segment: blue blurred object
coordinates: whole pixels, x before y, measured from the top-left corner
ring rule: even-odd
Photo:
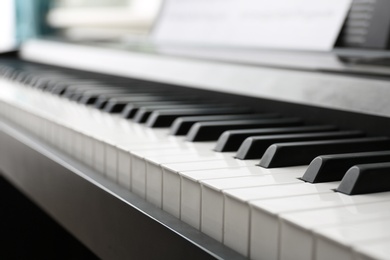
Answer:
[[[35,38],[43,35],[47,35],[54,32],[53,30],[47,26],[46,20],[46,16],[52,2],[53,1],[47,0],[31,0],[27,1],[23,0],[15,0],[16,10],[16,36],[18,44],[20,44],[26,40],[31,38]]]

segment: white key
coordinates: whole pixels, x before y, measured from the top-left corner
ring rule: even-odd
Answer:
[[[374,194],[367,195],[350,196],[339,193],[334,192],[311,195],[290,197],[268,200],[258,200],[250,201],[251,209],[251,224],[250,247],[250,257],[254,259],[260,259],[265,256],[266,259],[277,259],[278,252],[278,248],[274,246],[280,243],[285,253],[290,258],[303,259],[311,253],[307,254],[312,245],[312,240],[310,231],[305,234],[309,237],[300,240],[298,245],[292,243],[288,240],[284,241],[285,238],[280,238],[280,223],[279,216],[291,216],[290,219],[294,216],[299,216],[302,214],[319,211],[322,208],[326,213],[327,208],[352,205],[373,202],[382,201],[390,198],[390,193],[382,196],[378,196]],[[319,220],[332,222],[336,218],[331,217],[327,218],[309,218],[309,221],[303,221],[303,223],[296,223],[293,227],[297,229],[303,229],[304,225],[309,225],[309,223],[320,224]],[[301,220],[301,217],[297,217],[296,220]],[[292,249],[288,246],[294,244]],[[298,254],[295,258],[294,252]],[[301,234],[303,232],[296,231]],[[309,212],[308,210],[315,210]],[[294,248],[300,248],[297,250]]]
[[[147,169],[148,169],[150,173],[149,176],[155,176],[154,179],[158,179],[158,172],[160,172],[159,165],[157,165],[157,173],[153,172],[153,167],[147,168],[147,164],[146,155],[155,156],[156,154],[160,154],[159,159],[160,158],[162,163],[165,160],[169,161],[176,160],[181,161],[179,160],[190,161],[194,159],[188,155],[182,155],[183,151],[187,151],[188,153],[193,154],[193,152],[189,149],[185,149],[181,150],[175,145],[170,144],[165,146],[157,146],[153,145],[149,146],[144,145],[138,149],[132,150],[131,153],[131,175],[132,191],[138,195],[144,198],[146,197],[147,183]],[[161,181],[154,187],[156,188],[148,189],[152,192],[159,189],[162,184]],[[150,196],[149,197],[150,201],[155,201]],[[155,205],[160,206],[161,203],[155,203]],[[150,184],[153,184],[152,180],[150,180]],[[165,154],[170,156],[162,156]],[[149,166],[152,164],[148,164]]]
[[[243,161],[231,158],[228,160],[221,160],[198,162],[177,163],[173,164],[162,164],[161,166],[163,169],[163,193],[162,197],[163,209],[168,212],[177,217],[180,218],[180,214],[181,186],[181,172],[205,170],[235,168],[245,166],[252,166],[259,161],[257,160],[251,160]]]
[[[273,198],[288,197],[301,195],[325,193],[334,192],[331,190],[337,187],[338,183],[331,183],[311,184],[300,181],[294,184],[288,185],[282,185],[263,187],[254,187],[237,189],[225,190],[224,230],[224,244],[247,256],[249,255],[250,223],[250,210],[248,202],[252,200],[268,199]],[[263,238],[261,239],[269,241],[276,234],[267,234],[262,231]],[[295,176],[302,176],[302,168],[297,171]],[[266,249],[270,250],[271,248]]]
[[[271,172],[263,169],[257,166],[244,166],[240,167],[223,169],[203,170],[199,171],[186,171],[180,173],[181,177],[181,200],[180,213],[181,219],[185,222],[198,229],[200,229],[201,195],[201,186],[200,181],[204,180],[213,179],[248,176],[258,176],[266,174],[271,174]]]
[[[165,155],[161,154],[158,156],[147,156],[144,158],[146,165],[146,184],[147,200],[160,207],[162,206],[163,190],[163,174],[164,174],[162,166],[179,163],[179,164],[186,163],[209,162],[214,163],[218,161],[231,162],[235,163],[236,159],[233,158],[231,153],[227,154],[217,153],[210,149],[215,145],[200,146],[195,144],[189,149],[182,149],[182,151],[175,154],[169,154]],[[181,195],[176,191],[180,190],[180,178],[175,174],[171,174],[169,175],[165,174],[164,185],[171,185],[170,180],[176,183],[179,182],[179,187],[175,189],[177,197]],[[173,195],[174,190],[171,190],[171,193],[176,199],[176,195]],[[199,167],[203,167],[200,164]]]
[[[117,170],[118,160],[117,162],[118,152],[116,146],[111,144],[106,143],[104,144],[105,154],[105,166],[106,166],[104,170],[105,175],[114,182],[117,182],[118,178],[117,174]]]
[[[146,158],[161,158],[161,162],[165,160],[172,161],[172,158],[177,158],[173,155],[193,154],[197,151],[196,147],[192,144],[186,143],[180,140],[175,141],[177,142],[170,142],[136,146],[131,148],[131,162],[132,180],[134,183],[134,189],[137,193],[139,195],[143,197],[149,197],[149,201],[154,203],[155,205],[160,206],[161,203],[156,203],[152,196],[147,196],[147,190],[146,183],[151,183],[156,181],[156,179],[160,177],[153,173],[157,166],[157,171],[159,171],[159,163],[155,166],[152,162],[148,164]],[[160,180],[159,184],[149,188],[150,192],[155,193],[155,188],[158,193],[159,188],[162,184]],[[149,176],[157,176],[153,179],[147,179],[147,170],[153,171]],[[213,147],[213,144],[207,143],[207,149]],[[199,146],[204,148],[204,145]],[[162,180],[162,176],[159,178]],[[149,166],[147,169],[147,164]]]
[[[390,238],[385,238],[387,239],[382,239],[373,241],[369,241],[363,244],[358,247],[353,249],[354,251],[354,260],[374,260],[372,259],[381,260],[390,260]]]
[[[390,231],[390,221],[388,215],[386,215],[385,219],[359,223],[345,223],[342,225],[335,227],[330,227],[314,229],[316,238],[315,249],[315,258],[318,260],[332,259],[347,260],[353,259],[353,255],[352,251],[354,247],[359,247],[370,241],[390,238],[389,229]]]
[[[319,209],[292,213],[281,214],[281,221],[282,231],[288,231],[288,233],[284,233],[280,243],[282,254],[287,256],[290,250],[314,252],[314,238],[312,230],[315,228],[342,224],[345,223],[351,223],[369,221],[382,218],[390,217],[390,201],[388,201],[375,203],[361,204],[350,206],[346,206],[334,208]],[[294,250],[290,246],[290,241],[298,237],[300,238],[299,243],[294,244]]]
[[[290,173],[271,174],[259,176],[240,177],[208,180],[201,181],[202,189],[201,212],[201,231],[217,240],[222,242],[223,236],[223,226],[224,198],[223,191],[230,189],[234,189],[248,187],[256,187],[272,185],[299,183],[302,182],[297,179],[297,175],[293,173],[289,172]]]

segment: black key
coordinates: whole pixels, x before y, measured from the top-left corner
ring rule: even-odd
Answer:
[[[122,111],[121,116],[124,118],[128,119],[133,118],[140,108],[150,106],[156,106],[173,105],[188,104],[188,101],[168,101],[162,100],[160,101],[148,101],[136,102],[128,103],[124,108]]]
[[[15,74],[14,79],[15,81],[23,83],[26,78],[28,78],[29,74],[30,75],[28,72],[21,70],[16,70],[16,76]]]
[[[76,90],[69,94],[68,97],[70,100],[78,102],[86,95],[88,95],[95,94],[96,96],[105,94],[118,93],[123,93],[123,95],[133,93],[138,93],[135,90],[126,88],[119,88],[114,87],[110,88],[104,88],[97,89],[99,88],[93,89],[87,89],[83,90],[83,89]]]
[[[145,94],[159,94],[163,93],[159,90],[157,91],[153,88],[144,89],[135,87],[128,88],[130,87],[120,87],[114,86],[108,87],[106,86],[102,87],[96,89],[82,90],[84,89],[77,90],[73,90],[72,94],[68,95],[70,99],[78,102],[84,104],[92,104],[96,102],[99,97],[101,98],[106,97],[113,98],[126,96],[126,94],[136,93],[140,94],[144,93]]]
[[[226,131],[220,136],[214,149],[214,151],[221,152],[228,152],[237,151],[244,140],[249,137],[254,136],[266,135],[285,134],[299,133],[316,132],[333,131],[338,129],[334,126],[328,125],[322,126],[311,126],[289,127],[283,127],[262,129],[252,129],[236,130]]]
[[[256,119],[263,114],[246,114],[234,113],[236,114],[224,115],[214,115],[198,116],[180,117],[175,120],[172,124],[171,128],[170,129],[170,135],[180,136],[181,135],[186,135],[192,126],[194,124],[198,122],[217,121],[235,120],[242,119]]]
[[[302,125],[303,121],[298,118],[280,118],[276,119],[269,119],[247,120],[235,120],[229,121],[207,122],[200,122],[193,125],[187,135],[186,139],[189,141],[210,141],[217,140],[222,133],[228,130],[240,129],[261,128],[261,127],[266,128],[282,126],[291,126]]]
[[[47,75],[38,75],[34,77],[35,78],[31,80],[31,86],[38,89],[45,90],[46,88],[51,86],[51,85],[56,83],[61,80],[63,81],[68,78],[71,79],[71,76],[57,75],[54,73],[53,74]]]
[[[71,80],[67,81],[61,81],[51,85],[44,90],[53,94],[60,95],[64,94],[68,89],[72,88],[73,90],[83,88],[87,88],[96,87],[94,88],[101,86],[101,85],[102,84],[97,81],[87,80],[80,81],[82,80]]]
[[[137,101],[160,101],[165,99],[165,97],[160,95],[153,95],[146,93],[130,94],[119,93],[115,94],[103,95],[99,96],[94,104],[94,107],[98,109],[104,109],[104,108],[109,101],[110,99],[123,96],[137,96],[138,94],[138,98]],[[135,101],[137,100],[132,100]]]
[[[137,122],[138,123],[145,123],[153,112],[159,110],[173,110],[182,109],[207,108],[214,108],[218,107],[216,105],[204,104],[197,104],[200,102],[195,102],[197,103],[189,104],[170,105],[152,106],[148,106],[142,107],[138,110],[133,119],[133,121]]]
[[[64,84],[78,84],[80,85],[85,84],[98,83],[95,81],[87,80],[79,78],[75,78],[74,76],[69,75],[65,75],[57,78],[52,78],[46,81],[45,87],[41,88],[44,91],[49,91],[54,87],[59,84],[63,83]]]
[[[350,168],[345,175],[336,191],[349,195],[366,194],[373,193],[390,191],[390,162],[384,162],[386,163],[363,164],[357,165]]]
[[[125,107],[126,107],[128,103],[132,103],[135,101],[132,99],[127,98],[129,97],[124,97],[120,98],[114,98],[109,100],[104,108],[104,111],[110,113],[118,113],[122,112]],[[195,102],[193,98],[189,96],[176,96],[178,97],[172,96],[168,96],[170,97],[162,97],[161,100],[165,100],[176,101],[176,105],[177,104],[181,104],[179,102],[182,104],[194,104]],[[175,104],[175,103],[171,103],[172,105]],[[142,101],[137,101],[140,102]]]
[[[150,98],[150,94],[146,94],[142,95],[136,95],[135,99],[134,96],[128,96],[120,98],[116,98],[110,99],[104,107],[103,111],[110,113],[118,113],[122,112],[122,111],[127,104],[135,102],[145,102],[151,99],[154,103],[156,99],[156,98]],[[161,98],[157,98],[158,101],[159,100],[163,100],[166,98],[162,97]]]
[[[282,167],[289,166],[305,165],[310,163],[315,157],[326,154],[339,154],[343,153],[366,152],[373,151],[390,150],[390,139],[386,137],[372,137],[368,138],[363,138],[326,141],[313,141],[301,142],[285,143],[273,144],[267,149],[262,158],[259,165],[266,168]]]
[[[149,127],[167,127],[171,126],[174,120],[182,116],[188,116],[211,115],[217,115],[233,113],[246,113],[251,112],[249,108],[242,107],[238,108],[234,107],[230,107],[228,108],[200,108],[190,109],[166,110],[162,110],[154,111],[150,116],[146,124]],[[272,117],[276,117],[278,116],[272,113]],[[267,118],[265,114],[263,118]]]
[[[64,97],[70,99],[75,95],[79,95],[78,99],[80,99],[85,95],[91,96],[92,95],[97,97],[105,95],[113,95],[113,96],[117,95],[122,95],[125,93],[131,93],[131,90],[122,87],[114,88],[90,89],[90,86],[86,86],[84,90],[84,88],[77,88],[77,86],[73,87],[69,87],[62,95]]]
[[[238,159],[252,159],[261,158],[269,146],[276,143],[297,142],[303,141],[322,140],[331,140],[351,138],[361,137],[364,136],[364,133],[360,131],[339,131],[335,132],[308,133],[290,134],[278,135],[260,136],[250,137],[245,140],[240,147],[235,157]]]
[[[101,98],[101,101],[98,102],[108,102],[106,101],[110,98],[121,96],[125,95],[122,93],[126,93],[126,90],[120,89],[112,89],[112,90],[92,91],[85,91],[81,97],[77,100],[77,102],[85,105],[91,105],[97,103],[98,99]]]
[[[76,93],[83,92],[90,90],[97,90],[110,88],[106,85],[104,85],[100,83],[97,82],[93,84],[66,84],[64,83],[58,84],[52,88],[50,92],[53,94],[58,95],[63,95],[68,97],[72,94]],[[70,94],[66,95],[66,93]]]
[[[359,164],[363,164],[385,162],[390,162],[390,151],[381,151],[377,152],[353,153],[344,154],[324,155],[315,158],[310,164],[302,178],[302,180],[312,183],[319,183],[323,182],[340,181],[343,177],[348,169],[353,166]]]

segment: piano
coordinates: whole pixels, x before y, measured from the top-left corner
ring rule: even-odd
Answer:
[[[1,174],[98,256],[104,259],[144,258],[149,259],[345,259],[389,259],[390,231],[390,139],[389,70],[384,62],[375,62],[389,54],[385,51],[336,50],[331,53],[277,51],[235,52],[233,57],[224,55],[226,50],[207,51],[190,48],[174,48],[134,45],[130,48],[105,44],[75,42],[53,39],[35,39],[23,45],[18,57],[0,58],[0,162]]]

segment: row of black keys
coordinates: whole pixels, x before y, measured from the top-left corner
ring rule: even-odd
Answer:
[[[310,164],[302,180],[313,183],[343,180],[342,184],[338,191],[349,194],[357,194],[390,190],[390,141],[389,137],[365,137],[362,131],[340,131],[334,126],[305,126],[300,118],[283,118],[276,114],[254,114],[249,108],[182,94],[164,91],[156,84],[147,83],[135,80],[121,80],[105,76],[94,76],[92,80],[84,75],[65,74],[56,70],[41,69],[34,66],[27,68],[15,66],[0,66],[0,75],[50,93],[87,105],[92,105],[109,113],[120,113],[124,117],[151,127],[171,127],[170,131],[172,135],[185,135],[188,141],[207,141],[218,140],[214,150],[219,152],[236,151],[236,159],[252,159],[261,158],[259,165],[268,168]]]

